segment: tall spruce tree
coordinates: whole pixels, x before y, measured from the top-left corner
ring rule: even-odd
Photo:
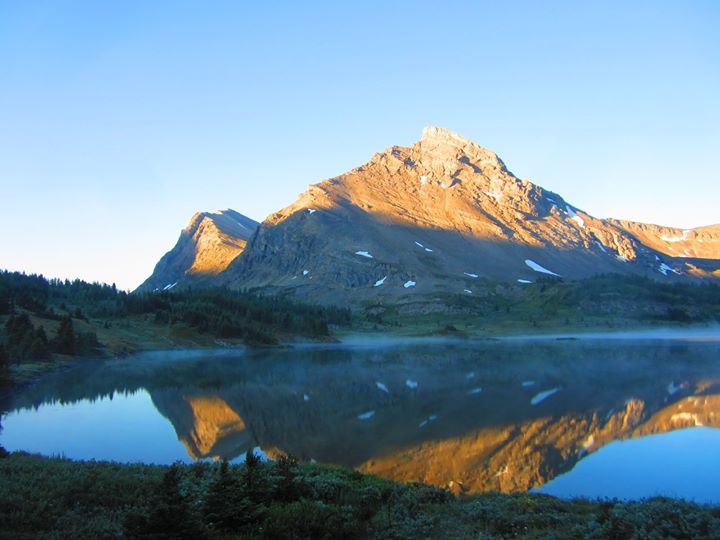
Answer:
[[[72,355],[76,353],[76,339],[71,316],[66,316],[61,319],[59,327],[52,343],[54,352],[62,354]]]
[[[180,471],[177,465],[172,465],[165,474],[157,490],[150,515],[145,519],[134,516],[125,525],[125,533],[127,537],[161,540],[181,539],[179,540],[197,540],[207,537],[206,532],[197,516],[193,512],[187,496],[182,492],[180,484]]]

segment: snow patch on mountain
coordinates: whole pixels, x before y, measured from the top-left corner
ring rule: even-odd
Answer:
[[[556,276],[561,277],[560,275],[547,269],[534,261],[529,259],[525,259],[525,264],[533,270],[537,272],[543,273]]]
[[[571,207],[566,205],[567,212],[570,218],[571,219],[575,221],[580,227],[584,227],[584,220],[578,215],[576,213]]]
[[[683,230],[683,232],[681,236],[677,237],[661,236],[660,238],[664,241],[673,243],[687,240],[690,232],[689,230]]]

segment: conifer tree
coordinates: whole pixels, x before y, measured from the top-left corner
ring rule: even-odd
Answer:
[[[29,357],[33,359],[43,359],[48,357],[49,353],[49,343],[43,326],[39,326],[34,332],[32,341],[29,352]]]
[[[240,481],[230,470],[227,460],[222,460],[217,478],[210,486],[208,495],[205,501],[204,512],[207,524],[217,531],[225,533],[240,530],[246,523],[248,515],[245,507],[250,506],[251,502],[242,496]]]
[[[207,536],[199,520],[193,513],[187,496],[182,493],[180,483],[180,472],[178,466],[174,464],[168,469],[158,487],[151,513],[146,520],[133,518],[131,522],[126,522],[126,535],[133,538],[144,538],[160,540],[170,539],[193,540],[201,539]]]
[[[4,344],[0,343],[0,379],[1,379],[6,377],[9,365],[9,357],[6,350]]]
[[[284,502],[291,502],[299,498],[298,489],[296,479],[298,468],[298,460],[292,454],[284,454],[278,458],[275,464],[275,469],[279,477],[275,490],[275,498]]]
[[[53,340],[53,348],[56,353],[65,354],[71,355],[76,353],[76,339],[71,316],[66,316],[61,319],[60,324],[55,337]]]

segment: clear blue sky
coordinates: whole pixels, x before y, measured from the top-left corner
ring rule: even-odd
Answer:
[[[147,276],[195,211],[230,207],[258,220],[293,201],[309,184],[346,171],[392,144],[409,145],[431,124],[450,128],[497,152],[515,174],[553,190],[591,214],[688,227],[720,222],[720,3],[715,1],[521,2],[316,2],[0,0],[0,267],[115,283],[133,289]]]

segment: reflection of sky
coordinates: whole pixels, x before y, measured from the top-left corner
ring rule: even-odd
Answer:
[[[2,420],[3,431],[0,435],[0,443],[9,451],[20,450],[47,455],[63,455],[69,458],[107,460],[126,462],[171,463],[177,460],[188,462],[190,458],[177,437],[171,423],[156,410],[147,391],[139,390],[130,394],[114,393],[112,398],[103,398],[92,401],[86,399],[63,405],[58,402],[39,406],[36,410],[26,409],[9,413]]]
[[[659,495],[685,498],[699,502],[720,502],[720,461],[717,456],[720,445],[720,429],[706,428],[690,428],[659,435],[655,435],[633,440],[613,442],[580,461],[570,472],[558,477],[536,491],[562,497],[617,498],[635,499]]]

